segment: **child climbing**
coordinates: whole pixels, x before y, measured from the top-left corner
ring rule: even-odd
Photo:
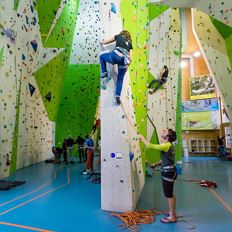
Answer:
[[[164,65],[160,73],[160,79],[156,79],[152,80],[148,86],[149,89],[153,87],[152,86],[156,83],[158,83],[158,85],[154,88],[152,89],[154,90],[150,90],[149,93],[152,94],[158,90],[163,84],[167,82],[168,75],[169,71],[167,66],[165,65]]]
[[[141,134],[139,137],[142,142],[149,148],[153,149],[160,150],[162,155],[161,174],[163,190],[165,196],[168,200],[169,210],[168,216],[164,218],[161,219],[161,222],[166,223],[172,223],[176,222],[177,219],[176,214],[176,198],[173,194],[174,180],[177,178],[176,169],[174,165],[175,160],[175,156],[174,147],[172,143],[176,141],[176,132],[171,129],[168,129],[168,130],[164,132],[163,136],[162,136],[164,143],[160,144],[161,145],[155,144],[150,144]]]
[[[106,53],[100,55],[101,71],[102,85],[102,89],[106,89],[106,85],[105,80],[106,79],[108,75],[106,67],[106,63],[115,64],[119,65],[118,66],[118,70],[116,88],[116,100],[116,105],[120,105],[121,101],[120,100],[121,92],[123,84],[123,80],[128,67],[131,64],[133,55],[133,49],[131,36],[129,32],[125,30],[123,30],[117,35],[101,42],[101,45],[105,45],[116,41],[116,46],[112,52]]]

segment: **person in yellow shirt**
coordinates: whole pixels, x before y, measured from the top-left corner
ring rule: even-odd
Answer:
[[[152,144],[147,141],[142,135],[139,136],[140,140],[145,144],[147,148],[149,148],[161,151],[162,157],[161,174],[163,191],[165,196],[168,200],[169,210],[169,212],[167,217],[161,219],[161,222],[166,223],[174,223],[177,221],[176,212],[176,197],[173,195],[174,181],[177,177],[175,165],[174,166],[175,160],[175,154],[173,142],[177,141],[176,140],[176,132],[171,129],[166,130],[168,131],[164,131],[164,133],[162,136],[163,140],[163,144]]]

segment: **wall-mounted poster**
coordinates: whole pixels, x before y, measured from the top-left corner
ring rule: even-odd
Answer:
[[[219,102],[217,98],[212,98],[214,99],[210,99],[196,100],[182,102],[182,112],[196,112],[213,111],[218,111],[219,109]]]
[[[190,112],[182,113],[182,130],[212,130],[219,129],[220,127],[220,115],[219,111],[209,111],[207,112]]]
[[[190,100],[200,99],[211,98],[216,98],[216,88],[215,83],[212,76],[208,75],[203,76],[191,77],[190,78]]]

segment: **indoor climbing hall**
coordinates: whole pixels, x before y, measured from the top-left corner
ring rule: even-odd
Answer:
[[[50,232],[155,232],[232,232],[232,123],[232,0],[40,0],[0,0],[0,232],[25,232],[29,231]]]

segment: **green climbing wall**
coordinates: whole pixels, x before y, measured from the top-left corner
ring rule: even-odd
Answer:
[[[36,79],[44,104],[45,105],[48,116],[51,121],[56,121],[56,117],[59,106],[60,98],[61,94],[61,90],[63,87],[63,81],[65,77],[65,73],[67,68],[67,62],[65,56],[66,56],[64,51],[57,56],[45,65],[38,70],[34,75]],[[51,99],[49,99],[49,95],[51,95]]]
[[[56,143],[59,147],[62,143],[63,139],[68,137],[70,135],[76,139],[78,135],[82,135],[84,137],[91,132],[92,126],[94,122],[94,116],[96,111],[96,107],[99,95],[99,79],[100,71],[99,65],[69,65],[66,75],[59,109],[58,114],[56,128]]]
[[[44,44],[46,40],[52,24],[55,18],[61,2],[61,0],[54,0],[50,1],[42,0],[38,0],[37,3],[36,9],[38,13],[38,16],[40,27],[41,36],[43,44]]]
[[[134,101],[135,113],[139,131],[140,134],[146,135],[146,131],[147,119],[146,115],[147,113],[147,101],[146,86],[148,75],[148,63],[147,65],[148,57],[148,40],[149,18],[149,14],[146,0],[137,1],[129,0],[125,0],[121,2],[121,16],[124,23],[124,29],[129,30],[132,36],[133,44],[133,52],[134,56],[133,61],[129,69],[130,76],[133,96]],[[143,163],[145,164],[145,157],[146,151],[143,145],[142,150]]]
[[[76,19],[79,2],[79,0],[68,0],[64,7],[62,12],[45,44],[45,47],[65,48],[64,52],[62,52],[48,63],[36,72],[35,75],[43,100],[48,115],[50,120],[56,121],[56,117],[58,110],[60,101],[60,97],[63,89],[63,81],[65,77],[65,73],[68,67],[71,50],[71,46],[76,23]],[[42,0],[38,2],[37,8],[40,21],[41,33],[42,38],[46,38],[43,35],[48,33],[50,27],[54,17],[54,15],[57,11],[58,5],[60,1],[54,1],[50,2]]]
[[[156,5],[153,3],[148,3],[148,5],[147,5],[149,8],[149,20],[151,21],[157,17],[165,11],[171,7],[164,5]]]
[[[230,60],[231,68],[232,70],[232,34],[227,38],[225,40],[227,49],[229,60]]]
[[[232,69],[232,27],[229,26],[218,20],[211,17],[211,20],[216,28],[225,40],[226,45],[229,59],[230,61],[231,67]]]

